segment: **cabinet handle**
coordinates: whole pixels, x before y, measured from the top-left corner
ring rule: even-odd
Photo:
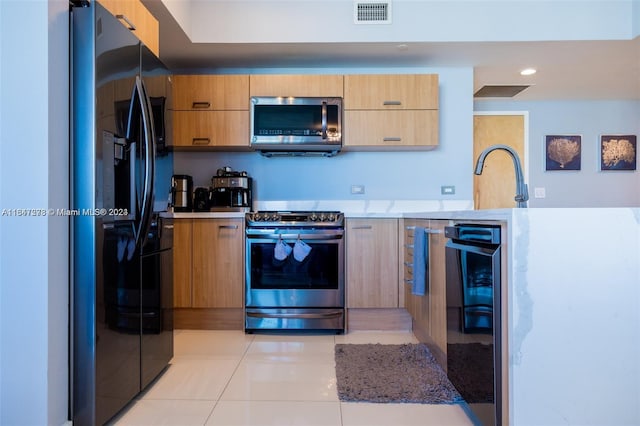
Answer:
[[[350,229],[372,229],[372,226],[370,225],[363,225],[359,226],[354,226]]]
[[[201,109],[208,108],[211,106],[210,102],[204,101],[197,101],[192,103],[192,108],[197,109]]]
[[[427,228],[424,229],[425,233],[430,234],[440,234],[444,231],[440,230],[436,230]],[[405,229],[408,230],[414,230],[415,228],[415,226],[406,226]]]
[[[119,14],[114,16],[119,20],[124,21],[127,25],[128,29],[131,31],[135,31],[136,29],[135,25],[125,16],[127,15]]]
[[[387,100],[388,101],[383,101],[383,105],[388,106],[398,106],[402,105],[401,101]]]
[[[210,143],[210,138],[193,138],[192,140],[192,144],[195,145],[209,145]]]
[[[219,229],[238,229],[238,225],[218,225]]]
[[[400,137],[384,137],[383,140],[385,142],[398,142],[402,141],[402,138]]]

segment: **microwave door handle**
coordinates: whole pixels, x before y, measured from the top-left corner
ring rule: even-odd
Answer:
[[[322,139],[327,139],[327,102],[323,100],[322,105]]]

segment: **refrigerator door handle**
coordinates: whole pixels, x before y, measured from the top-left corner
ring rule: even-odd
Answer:
[[[139,75],[136,76],[134,92],[136,92],[137,96],[132,96],[132,103],[129,116],[129,124],[132,123],[134,108],[134,103],[137,98],[139,103],[144,137],[144,163],[145,165],[141,212],[141,216],[135,236],[136,247],[140,248],[145,244],[153,210],[153,193],[155,161],[155,139],[150,102],[146,94],[143,83]],[[127,133],[130,135],[130,129]]]

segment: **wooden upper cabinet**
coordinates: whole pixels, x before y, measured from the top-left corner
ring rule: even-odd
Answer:
[[[105,7],[112,15],[116,16],[125,27],[129,29],[157,56],[159,56],[159,24],[157,20],[139,0],[99,0],[99,3]]]
[[[434,147],[438,145],[438,112],[430,110],[386,111],[379,111],[346,111],[344,120],[346,123],[344,133],[345,143],[350,147],[390,148],[415,147]]]
[[[343,97],[343,75],[251,75],[250,80],[250,96],[287,96],[298,97]]]
[[[249,114],[245,111],[174,111],[173,130],[173,146],[178,147],[209,148],[249,148]]]
[[[173,75],[173,110],[238,110],[249,111],[249,75]]]
[[[415,74],[381,75],[344,75],[344,106],[346,110],[374,110],[403,109],[438,109],[438,74]]]
[[[344,75],[344,134],[343,145],[344,149],[370,150],[434,149],[439,143],[438,75],[432,74],[366,75]]]

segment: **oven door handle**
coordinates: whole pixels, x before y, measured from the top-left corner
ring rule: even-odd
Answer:
[[[458,251],[464,252],[468,252],[488,256],[493,256],[500,247],[499,245],[495,245],[490,248],[472,244],[462,244],[452,241],[448,241],[446,244],[446,248],[454,249]]]
[[[262,318],[302,318],[306,319],[327,318],[334,318],[343,316],[343,311],[339,310],[334,311],[318,313],[274,313],[252,312],[247,311],[245,315],[249,317]]]
[[[324,233],[315,234],[301,233],[285,233],[253,234],[247,231],[247,237],[250,239],[271,239],[275,240],[284,239],[295,240],[299,239],[306,240],[337,240],[343,238],[343,233],[330,234]]]

